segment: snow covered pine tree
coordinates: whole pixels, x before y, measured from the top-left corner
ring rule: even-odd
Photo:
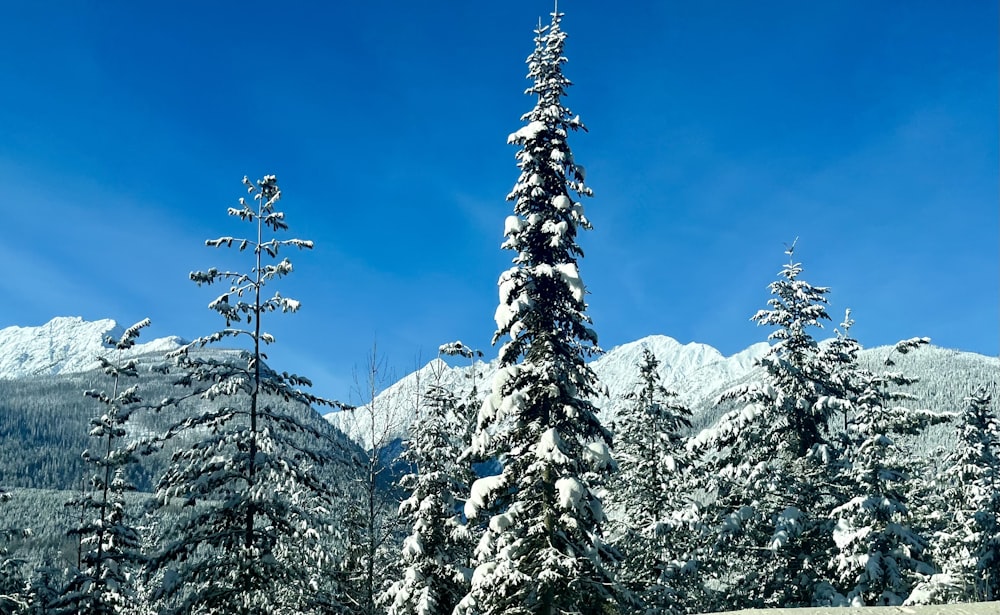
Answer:
[[[393,583],[381,597],[389,615],[405,615],[450,614],[468,589],[468,563],[471,550],[471,533],[460,517],[457,497],[467,492],[472,476],[471,465],[458,462],[464,443],[466,410],[453,393],[439,383],[442,364],[425,396],[426,404],[414,425],[411,437],[402,456],[414,470],[402,478],[401,485],[410,494],[399,506],[400,516],[413,527],[411,533],[403,542],[402,559],[404,568],[402,578]]]
[[[945,420],[945,416],[901,406],[900,402],[915,399],[911,395],[895,388],[912,384],[917,381],[895,371],[876,373],[854,365],[854,375],[847,379],[856,392],[848,399],[850,415],[845,434],[846,442],[844,460],[836,481],[846,495],[846,501],[832,510],[830,515],[837,521],[832,535],[837,547],[836,556],[831,565],[834,575],[833,584],[843,596],[843,603],[854,606],[899,605],[908,597],[920,575],[929,575],[934,571],[922,558],[927,542],[913,529],[906,496],[910,491],[912,458],[900,440],[900,435],[916,435],[929,425]],[[885,366],[893,366],[892,353],[904,354],[929,342],[928,338],[916,338],[897,343],[885,360]]]
[[[718,496],[713,506],[720,527],[715,566],[724,586],[717,609],[809,606],[825,564],[815,560],[829,540],[828,497],[821,489],[830,482],[834,453],[824,434],[834,407],[819,400],[829,398],[830,370],[809,330],[829,319],[826,310],[828,288],[814,286],[799,278],[803,267],[792,260],[794,244],[786,251],[790,259],[769,287],[772,297],[768,302],[770,309],[758,311],[751,319],[761,325],[776,327],[767,338],[777,343],[758,363],[764,368],[763,382],[748,384],[726,393],[722,398],[738,401],[741,406],[725,414],[714,427],[702,431],[689,442],[691,450],[712,452],[705,467],[708,491],[717,490]]]
[[[84,391],[87,396],[95,399],[106,408],[100,416],[91,420],[91,436],[98,439],[99,452],[85,451],[82,456],[86,462],[94,465],[96,473],[91,478],[92,491],[84,493],[67,504],[80,508],[85,521],[69,533],[80,537],[82,545],[90,546],[81,559],[81,565],[52,606],[52,613],[107,615],[129,613],[135,606],[135,592],[132,583],[141,559],[139,534],[126,518],[124,493],[134,488],[125,481],[124,471],[128,465],[136,461],[136,445],[125,442],[127,421],[141,399],[138,394],[138,384],[124,388],[124,379],[139,379],[138,362],[134,358],[125,360],[124,352],[134,346],[141,330],[151,324],[148,318],[128,327],[117,340],[109,336],[103,342],[114,349],[114,362],[99,355],[98,360],[104,372],[112,380],[112,392],[92,390]]]
[[[620,470],[610,482],[611,501],[620,515],[615,543],[622,552],[623,559],[618,568],[619,579],[641,604],[640,612],[650,615],[681,612],[679,594],[684,593],[682,586],[694,579],[686,573],[692,568],[692,532],[686,522],[692,518],[691,504],[684,498],[692,491],[684,482],[683,466],[687,465],[685,443],[681,431],[691,427],[691,410],[677,401],[676,394],[662,386],[659,370],[660,362],[648,347],[644,347],[639,365],[639,380],[635,389],[624,396],[626,402],[611,425],[615,435],[615,454]]]
[[[194,412],[168,429],[161,439],[178,446],[156,489],[158,505],[165,508],[176,498],[193,508],[175,524],[160,550],[151,559],[151,572],[161,584],[153,596],[161,601],[161,613],[277,614],[327,612],[335,609],[334,588],[325,587],[330,554],[321,542],[335,494],[321,471],[345,454],[321,427],[326,423],[307,423],[313,405],[339,405],[299,389],[312,384],[304,377],[274,371],[264,364],[264,345],[274,342],[273,336],[261,329],[262,316],[273,311],[296,312],[299,302],[276,293],[268,299],[264,294],[265,285],[293,271],[288,259],[266,264],[265,257],[275,260],[282,247],[312,248],[310,240],[265,238],[265,230],[273,234],[288,229],[283,213],[274,209],[281,195],[274,175],[255,182],[243,181],[256,203],[252,207],[244,199],[227,213],[255,226],[255,239],[223,237],[205,242],[208,246],[249,248],[254,258],[250,273],[220,272],[214,268],[190,274],[196,284],[228,283],[229,289],[208,305],[227,321],[224,329],[191,342],[168,355],[175,364],[167,368],[180,374],[175,384],[188,390],[182,397],[163,400],[160,405],[194,404]],[[249,352],[198,353],[194,350],[224,339],[249,339]],[[246,329],[231,326],[244,321],[251,325]]]
[[[926,586],[927,602],[988,601],[1000,599],[1000,424],[990,390],[983,385],[969,396],[958,422],[956,447],[944,458],[944,467],[936,481],[942,486],[940,497],[933,508],[942,513],[943,527],[933,537],[932,548],[943,574],[934,576]]]
[[[554,11],[550,24],[536,30],[535,49],[527,61],[533,85],[526,92],[538,96],[536,107],[521,118],[528,123],[508,138],[521,148],[517,155],[520,177],[508,199],[514,202],[514,215],[506,218],[503,248],[515,251],[514,266],[500,276],[494,343],[506,336],[511,337],[499,350],[501,368],[480,411],[477,432],[469,449],[471,457],[499,459],[501,474],[480,478],[473,485],[465,513],[472,519],[491,514],[487,529],[477,548],[478,557],[471,588],[455,610],[458,615],[494,615],[558,613],[599,614],[615,610],[619,590],[606,566],[614,555],[599,535],[605,512],[593,486],[614,465],[609,454],[610,433],[600,424],[591,400],[596,394],[597,378],[584,359],[598,351],[596,333],[590,328],[576,259],[583,254],[575,240],[578,228],[591,228],[581,205],[569,195],[591,196],[582,168],[576,165],[567,143],[567,132],[584,127],[560,101],[570,83],[562,74],[565,35],[560,27],[562,15]]]

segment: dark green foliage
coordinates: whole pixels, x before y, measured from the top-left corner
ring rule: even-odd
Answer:
[[[12,487],[62,489],[70,489],[78,485],[85,469],[80,453],[88,446],[88,424],[92,405],[84,400],[80,394],[81,389],[91,386],[96,373],[87,376],[34,378],[11,380],[0,379],[0,484]]]

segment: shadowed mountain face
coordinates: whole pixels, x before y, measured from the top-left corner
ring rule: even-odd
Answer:
[[[105,410],[104,406],[82,394],[88,389],[106,390],[110,385],[108,378],[97,369],[81,372],[0,380],[0,484],[7,488],[64,489],[79,489],[85,470],[81,454],[96,443],[89,436],[90,420]],[[127,426],[128,438],[133,441],[148,439],[189,414],[204,410],[200,403],[193,402],[179,407],[171,407],[160,412],[140,408],[133,413]],[[173,384],[174,376],[153,370],[154,366],[164,362],[162,353],[140,355],[139,394],[148,405],[181,393]],[[338,446],[361,453],[360,449],[312,409],[301,404],[271,398],[267,403],[327,433]],[[162,450],[143,457],[140,466],[132,469],[131,482],[141,491],[149,491],[156,477],[168,461],[170,451]],[[238,351],[202,350],[191,353],[219,358]]]
[[[119,337],[124,329],[113,320],[85,321],[78,317],[59,317],[39,327],[10,327],[0,330],[0,484],[6,488],[79,489],[85,473],[81,454],[95,444],[89,436],[90,420],[106,408],[84,394],[85,390],[107,390],[112,383],[97,367],[97,355],[112,358],[113,351],[102,344],[106,336]],[[147,406],[180,393],[173,383],[174,375],[160,373],[152,368],[165,362],[165,354],[180,347],[184,341],[176,337],[166,337],[138,344],[123,355],[139,359],[138,393]],[[158,412],[140,409],[131,416],[127,429],[129,438],[134,441],[152,437],[188,413],[202,410],[197,402]],[[329,433],[344,446],[354,449],[354,445],[335,430],[311,408],[280,400],[269,400],[271,404]],[[131,483],[141,490],[148,490],[169,457],[169,452],[163,451],[144,457],[141,467],[132,469]],[[236,357],[237,350],[202,349],[192,351],[193,355],[218,358]]]

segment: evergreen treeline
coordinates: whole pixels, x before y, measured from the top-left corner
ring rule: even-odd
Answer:
[[[995,600],[1000,596],[1000,439],[995,374],[969,375],[967,398],[935,414],[913,395],[907,357],[928,351],[926,338],[906,340],[862,362],[849,311],[830,341],[819,343],[815,333],[828,322],[828,289],[807,282],[792,245],[756,321],[773,344],[753,377],[720,395],[714,419],[704,424],[659,380],[657,356],[645,351],[613,424],[602,425],[596,403],[604,390],[586,359],[601,352],[587,309],[577,232],[592,228],[581,201],[592,193],[568,145],[569,135],[585,126],[562,102],[567,89],[561,13],[535,31],[535,48],[527,62],[536,104],[512,135],[519,172],[501,246],[515,256],[500,278],[496,333],[501,369],[491,383],[467,397],[431,381],[413,401],[417,421],[402,451],[377,426],[378,357],[371,356],[371,403],[356,410],[308,393],[309,379],[266,364],[266,347],[276,341],[264,328],[277,313],[298,311],[299,302],[271,289],[294,270],[286,252],[313,248],[309,240],[283,238],[288,229],[275,176],[244,182],[250,197],[228,211],[249,229],[246,235],[210,239],[208,246],[237,249],[248,262],[244,270],[192,272],[193,282],[220,290],[209,305],[225,325],[163,357],[142,361],[121,359],[148,321],[135,324],[99,358],[103,374],[0,383],[0,613],[208,614],[363,613],[367,615],[691,613],[760,607]],[[322,420],[314,409],[323,405],[369,414],[371,450],[361,450]],[[929,426],[945,424],[955,430],[949,448],[931,459],[917,449]],[[441,353],[474,358],[477,352],[452,342]],[[68,390],[75,390],[80,402],[59,410]],[[220,341],[240,350],[211,350]]]

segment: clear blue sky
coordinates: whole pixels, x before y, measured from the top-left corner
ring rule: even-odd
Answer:
[[[277,174],[292,235],[316,241],[315,251],[291,255],[297,271],[279,289],[303,302],[302,312],[266,323],[278,338],[270,363],[314,378],[317,393],[357,401],[353,377],[375,344],[397,377],[433,356],[439,343],[461,338],[491,356],[497,278],[513,255],[499,250],[504,219],[512,208],[504,199],[518,175],[508,137],[534,102],[522,93],[535,24],[552,9],[549,1],[428,2],[17,2],[5,6],[0,68],[0,177],[4,206],[0,327],[39,325],[60,314],[115,319],[125,325],[150,316],[148,337],[205,335],[221,323],[204,307],[216,294],[187,280],[188,271],[233,263],[225,254],[203,247],[204,238],[244,232],[225,212],[242,194],[241,177]],[[564,0],[569,105],[591,129],[570,142],[596,193],[586,206],[596,230],[584,234],[581,274],[590,291],[590,313],[605,348],[655,333],[713,345],[728,355],[767,337],[748,318],[768,300],[766,288],[785,260],[783,244],[796,238],[806,280],[831,287],[834,320],[851,306],[858,338],[868,347],[922,335],[941,346],[997,355],[999,335],[997,2],[980,1],[696,2],[626,2]]]

